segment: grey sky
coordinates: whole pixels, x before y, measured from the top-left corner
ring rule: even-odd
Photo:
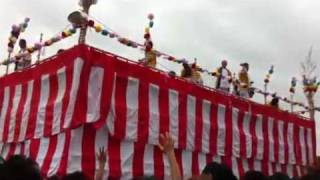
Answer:
[[[152,34],[156,49],[160,50],[178,57],[184,57],[188,59],[198,58],[198,63],[204,67],[214,70],[219,64],[221,59],[228,59],[230,68],[234,71],[238,71],[240,63],[246,61],[251,65],[251,77],[255,82],[255,86],[263,88],[263,79],[271,64],[275,64],[275,72],[271,79],[270,89],[281,95],[289,95],[288,90],[292,76],[300,77],[300,61],[304,60],[310,46],[313,45],[313,60],[319,62],[320,56],[320,40],[319,36],[320,28],[320,1],[310,0],[240,0],[236,1],[232,0],[134,0],[99,0],[98,5],[92,7],[90,14],[123,36],[143,43],[143,30],[147,22],[146,15],[151,12],[155,15],[155,24]],[[26,31],[21,37],[25,38],[31,43],[38,42],[40,32],[44,33],[45,39],[49,38],[64,28],[68,24],[67,16],[70,12],[79,9],[77,0],[0,0],[0,7],[0,56],[1,62],[7,55],[7,42],[12,24],[22,22],[25,16],[31,18],[30,25]],[[135,60],[140,58],[144,55],[137,50],[120,45],[116,41],[101,36],[91,31],[87,43]],[[76,36],[46,49],[46,56],[52,55],[59,48],[69,48],[78,41]],[[165,60],[159,59],[159,68],[168,68],[173,70],[180,71],[180,67]],[[207,85],[212,86],[215,81],[210,77],[205,77]],[[305,101],[301,91],[300,83],[297,98],[301,101]],[[3,74],[5,68],[1,67],[0,74]],[[256,101],[261,101],[262,97],[256,97]],[[319,106],[319,94],[316,98]],[[320,66],[317,73],[319,75]]]

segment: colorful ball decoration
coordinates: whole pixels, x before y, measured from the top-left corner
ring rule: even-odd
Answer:
[[[96,32],[98,33],[102,31],[102,27],[99,25],[97,25],[94,27]]]
[[[110,33],[108,31],[104,29],[104,30],[101,31],[101,34],[105,36],[106,36]]]
[[[265,79],[264,80],[265,84],[268,84],[270,82],[270,78],[271,76],[274,72],[274,66],[272,65],[268,71],[268,74],[267,74]]]
[[[154,18],[154,15],[151,13],[149,15],[148,13],[148,18],[151,22]]]
[[[89,20],[88,23],[89,28],[90,27],[94,27],[95,23],[93,20]]]
[[[25,18],[24,22],[18,25],[12,25],[11,30],[11,36],[9,37],[8,50],[9,53],[12,53],[15,45],[19,37],[20,33],[26,31],[24,30],[28,27],[28,23],[30,20],[30,18]]]

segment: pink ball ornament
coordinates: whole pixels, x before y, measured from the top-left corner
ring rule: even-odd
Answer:
[[[34,49],[38,50],[42,48],[42,44],[40,43],[36,43],[34,47]]]
[[[20,30],[19,26],[15,25],[12,25],[12,31],[17,32]]]
[[[154,16],[151,12],[148,16],[149,21],[150,20],[153,20],[154,18]]]

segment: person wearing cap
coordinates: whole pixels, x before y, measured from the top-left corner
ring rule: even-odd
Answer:
[[[249,75],[248,73],[249,69],[249,64],[247,63],[243,63],[239,65],[242,67],[242,68],[239,73],[238,76],[239,81],[239,85],[238,89],[240,97],[247,98],[249,98],[249,90],[251,85]]]
[[[200,73],[198,72],[196,63],[191,64],[185,63],[183,63],[183,68],[181,72],[181,75],[180,76],[185,79],[191,82],[199,84],[203,84],[203,81]]]
[[[21,54],[21,56],[19,57],[17,57],[15,64],[15,71],[23,70],[25,68],[31,65],[31,54],[28,52],[27,47],[27,43],[25,39],[21,39],[19,42],[19,45],[20,49],[19,54]]]
[[[227,68],[228,62],[225,60],[224,59],[221,63],[221,67],[217,68],[217,70],[213,73],[212,74],[217,77],[215,88],[218,89],[228,92],[230,92],[230,85],[232,81],[232,76],[231,71]]]

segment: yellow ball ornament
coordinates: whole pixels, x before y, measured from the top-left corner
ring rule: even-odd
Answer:
[[[98,33],[102,31],[102,27],[100,25],[96,25],[95,27],[95,31]]]

